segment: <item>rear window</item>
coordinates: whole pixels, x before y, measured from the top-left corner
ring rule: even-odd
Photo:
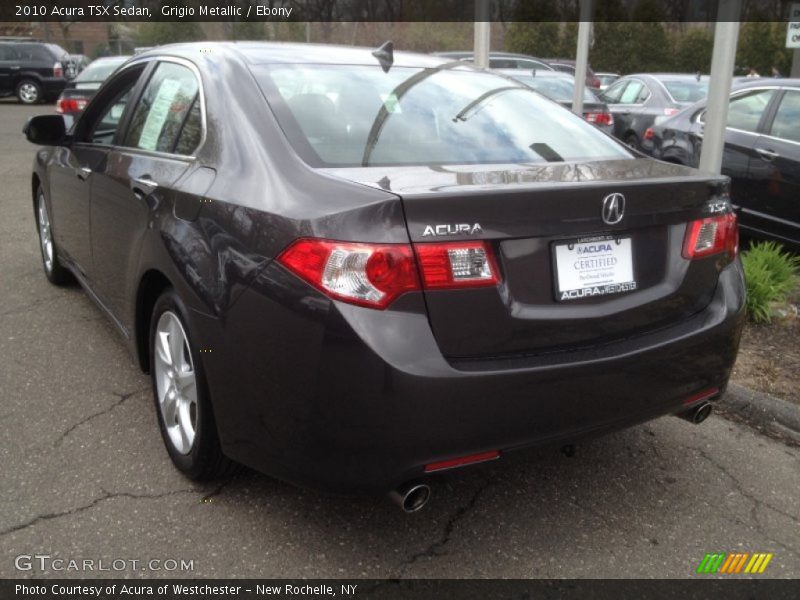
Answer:
[[[667,80],[662,82],[674,100],[681,103],[693,103],[702,100],[707,97],[709,84],[707,80],[696,81],[696,80]]]
[[[522,84],[496,75],[459,68],[453,69],[392,67],[387,74],[377,66],[309,65],[255,66],[254,72],[290,142],[305,161],[314,166],[345,166],[506,163],[533,163],[631,158],[627,150],[569,111],[549,101]]]
[[[95,61],[85,68],[75,79],[76,82],[102,82],[122,64],[123,64],[124,60],[119,61]]]
[[[537,76],[524,76],[510,75],[515,79],[527,85],[542,94],[558,102],[571,102],[573,98],[574,88],[574,80],[559,77]],[[597,97],[589,90],[584,87],[584,102],[594,103],[598,101]]]

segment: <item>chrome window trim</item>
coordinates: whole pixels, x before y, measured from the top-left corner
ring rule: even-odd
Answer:
[[[745,88],[732,92],[729,97],[729,103],[739,96],[741,96],[751,92],[759,92],[769,90],[775,90],[798,89],[784,86],[758,86],[760,87]],[[704,126],[705,124],[703,117],[707,110],[707,106],[702,109],[694,121],[696,123]],[[765,135],[758,132],[755,132],[732,127],[726,125],[726,130],[729,130],[757,135]]]
[[[795,140],[791,140],[784,138],[765,133],[760,135],[764,137],[776,140],[781,142],[786,143],[794,144],[800,146],[800,141]],[[779,88],[785,92],[790,92],[800,94],[800,88],[794,87],[789,87],[783,86]],[[777,117],[777,112],[780,108],[781,104],[778,104],[774,115],[770,127],[774,124],[774,119],[776,115]],[[781,102],[782,104],[783,99],[782,97]]]

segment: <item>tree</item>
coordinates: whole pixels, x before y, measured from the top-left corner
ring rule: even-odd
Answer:
[[[675,37],[675,59],[674,70],[682,72],[697,72],[706,73],[710,72],[713,47],[713,33],[708,29],[701,27],[695,27],[690,29],[682,35]]]
[[[791,66],[792,51],[785,48],[786,23],[777,22],[749,22],[741,24],[736,61],[740,73],[746,73],[749,68],[754,68],[763,76],[769,76],[773,65],[785,76],[789,73]]]
[[[168,21],[162,22],[148,22],[143,24],[139,29],[136,36],[137,43],[142,46],[152,46],[179,42],[198,41],[206,39],[204,32],[198,23],[191,21],[180,22]]]

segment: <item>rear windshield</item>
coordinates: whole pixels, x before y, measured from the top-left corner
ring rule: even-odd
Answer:
[[[301,157],[312,166],[346,166],[503,163],[533,163],[630,158],[631,154],[622,146],[574,114],[534,92],[521,83],[488,73],[469,70],[462,67],[444,69],[392,67],[387,73],[377,66],[321,65],[261,65],[254,68],[254,72],[283,130]]]
[[[122,64],[124,60],[106,60],[101,61],[96,61],[87,66],[75,79],[76,82],[102,82]]]
[[[512,77],[551,99],[560,102],[571,102],[573,98],[574,88],[574,80],[559,77],[537,76],[528,75],[524,76],[510,75]],[[584,102],[594,103],[599,102],[596,96],[589,90],[584,87]]]
[[[662,80],[662,82],[676,102],[685,103],[693,103],[702,100],[708,95],[708,80]]]

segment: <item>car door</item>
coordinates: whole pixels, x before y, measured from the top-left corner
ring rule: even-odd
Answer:
[[[159,205],[171,199],[174,185],[193,161],[193,154],[202,139],[202,101],[199,75],[191,65],[177,59],[163,59],[153,65],[128,121],[122,139],[109,152],[108,157],[96,174],[92,188],[91,214],[92,240],[97,289],[114,314],[126,316],[131,296],[125,285],[130,279],[129,272],[136,268],[142,239]]]
[[[751,161],[757,156],[754,147],[763,127],[770,106],[776,93],[776,88],[756,88],[739,91],[732,95],[729,104],[721,173],[731,178],[731,198],[744,222],[748,220],[747,214],[753,206],[755,190],[754,181],[749,172]],[[701,115],[700,124],[702,129],[704,115]],[[698,161],[700,153],[697,152]]]
[[[800,245],[800,89],[785,89],[775,102],[776,107],[764,129],[765,134],[758,137],[753,147],[754,152],[749,163],[749,177],[751,181],[751,202],[746,208],[749,226],[771,236]]]
[[[90,200],[93,174],[102,167],[115,136],[124,110],[124,98],[133,88],[141,72],[141,68],[127,71],[110,81],[101,93],[94,98],[76,125],[70,144],[56,148],[48,167],[49,194],[54,237],[60,251],[80,272],[91,287],[92,273],[92,255],[90,217]]]

